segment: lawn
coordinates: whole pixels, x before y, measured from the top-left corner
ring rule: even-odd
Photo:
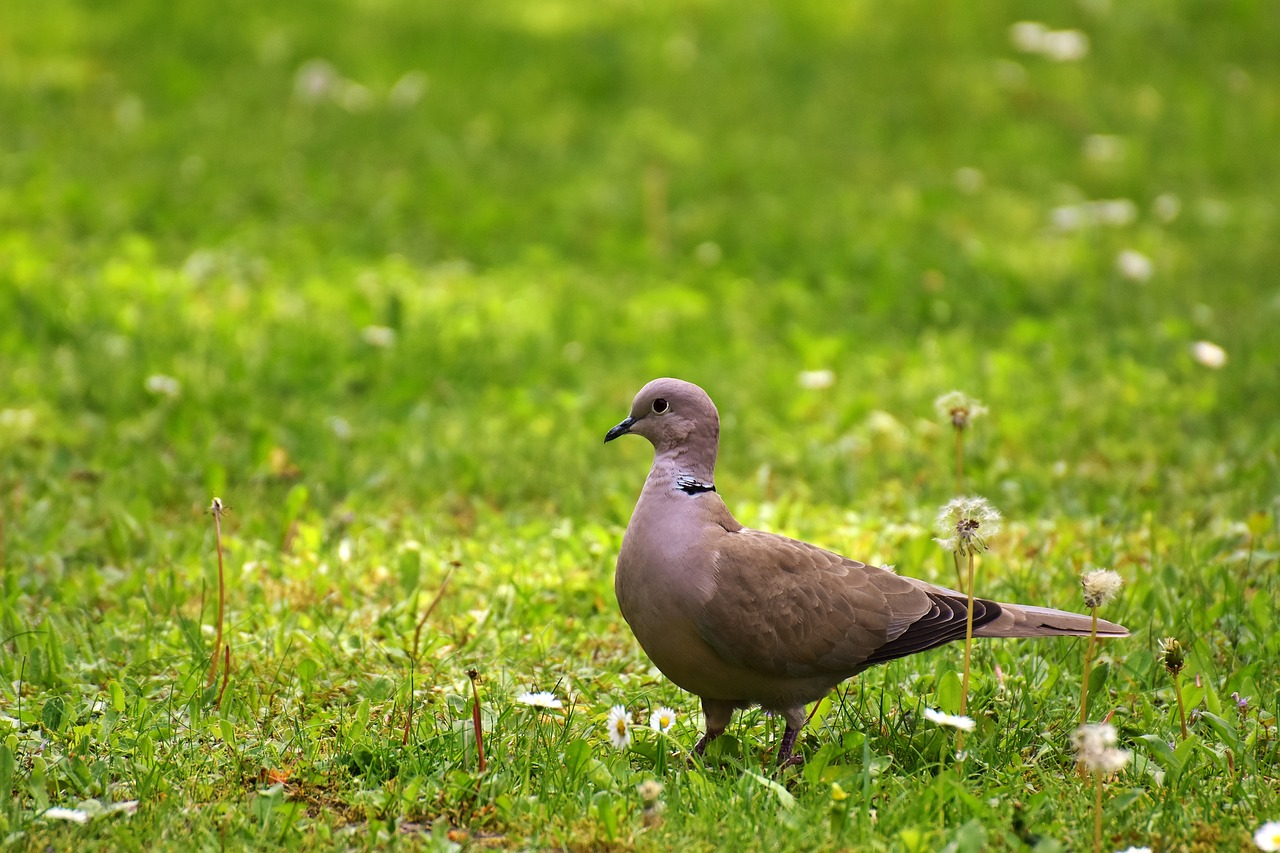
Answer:
[[[1088,687],[1090,720],[1109,719],[1131,760],[1105,783],[1103,850],[1241,850],[1280,810],[1280,279],[1280,7],[1266,2],[901,3],[501,0],[471,4],[322,0],[306,4],[47,1],[6,7],[0,32],[0,844],[11,850],[192,849],[1093,850],[1094,788],[1073,763],[1086,641],[990,641],[976,645],[963,758],[924,709],[955,711],[960,644],[870,669],[820,702],[799,742],[804,767],[774,771],[783,721],[750,711],[701,759],[688,758],[702,725],[697,703],[650,666],[616,608],[612,565],[651,457],[640,438],[601,444],[646,380],[668,374],[705,386],[723,416],[718,489],[740,520],[929,580],[955,583],[932,519],[957,490],[952,429],[933,410],[937,396],[961,389],[990,409],[964,435],[965,491],[986,496],[1006,519],[977,568],[980,595],[1081,611],[1080,574],[1113,568],[1126,584],[1099,616],[1128,625],[1133,636],[1102,645]],[[635,720],[628,748],[613,746],[604,723],[618,704]],[[1187,648],[1177,682],[1159,660],[1167,636]],[[214,661],[222,550],[226,651]],[[664,734],[647,725],[660,706],[678,715]],[[545,690],[562,706],[541,709],[518,698]]]

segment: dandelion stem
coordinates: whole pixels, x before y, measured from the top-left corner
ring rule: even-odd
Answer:
[[[468,674],[473,690],[473,700],[472,719],[476,741],[478,773],[484,774],[486,768],[486,762],[483,743],[482,725],[477,683],[479,675],[478,670],[470,669]]]
[[[221,535],[220,520],[223,509],[223,505],[218,498],[214,498],[210,507],[210,511],[215,521],[216,548],[218,561],[218,601],[215,640],[214,647],[206,684],[211,685],[215,683],[219,661],[222,650],[224,614],[225,610],[225,586],[223,549]]]
[[[956,478],[956,494],[963,494],[963,429],[958,427],[954,430],[955,436]]]
[[[1094,829],[1094,849],[1095,853],[1101,853],[1102,849],[1102,825],[1103,809],[1102,805],[1103,789],[1103,779],[1101,773],[1096,773],[1095,778]]]
[[[967,702],[969,686],[971,653],[973,632],[974,589],[975,560],[973,550],[968,549],[968,575],[966,589],[968,604],[966,618],[966,626],[964,660],[960,714],[964,715],[967,710]]]
[[[1091,608],[1092,621],[1089,641],[1086,651],[1084,662],[1080,709],[1079,714],[1079,725],[1084,725],[1087,720],[1087,716],[1089,684],[1097,637],[1097,608]]]
[[[1184,702],[1181,690],[1179,673],[1174,673],[1173,678],[1175,695],[1177,702],[1179,713],[1181,733],[1183,741],[1188,740],[1189,734],[1186,719]]]

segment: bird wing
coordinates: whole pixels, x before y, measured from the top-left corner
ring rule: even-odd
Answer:
[[[724,660],[770,675],[800,677],[824,674],[851,675],[874,664],[937,646],[965,636],[966,598],[783,536],[745,528],[719,537],[711,559],[715,590],[704,602],[697,620],[699,634]],[[980,600],[975,603],[975,627],[999,616],[999,604]]]

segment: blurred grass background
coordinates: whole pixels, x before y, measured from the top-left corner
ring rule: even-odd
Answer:
[[[1280,285],[1280,10],[1268,2],[841,3],[562,1],[413,4],[394,0],[327,0],[301,5],[51,2],[6,6],[0,31],[0,486],[6,635],[27,631],[49,607],[75,625],[105,617],[139,631],[138,612],[111,610],[167,571],[170,591],[148,606],[197,616],[211,567],[206,504],[217,493],[232,507],[232,564],[308,552],[314,569],[346,538],[363,544],[360,572],[390,560],[407,535],[424,540],[432,567],[466,552],[499,565],[524,542],[548,560],[529,581],[545,595],[512,619],[616,618],[609,591],[612,556],[644,472],[647,448],[599,445],[645,380],[671,374],[704,384],[726,419],[720,489],[746,520],[893,561],[933,559],[927,538],[891,532],[904,520],[923,526],[952,491],[948,435],[931,410],[936,395],[961,387],[992,408],[971,438],[970,483],[1016,521],[1079,524],[1092,548],[1054,555],[1070,565],[1141,557],[1118,539],[1148,530],[1270,532],[1280,492]],[[1026,19],[1086,36],[1087,52],[1067,60],[1018,48],[1010,27]],[[461,612],[491,592],[483,572],[450,609]],[[1169,614],[1183,614],[1198,591],[1162,589]],[[1220,368],[1194,357],[1198,340],[1226,351]],[[1127,251],[1149,262],[1149,275],[1118,262]],[[346,607],[361,604],[360,585],[342,588]]]

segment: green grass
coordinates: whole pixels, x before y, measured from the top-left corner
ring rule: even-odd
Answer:
[[[968,441],[970,483],[1010,519],[978,573],[983,594],[1080,610],[1079,572],[1114,567],[1128,583],[1102,616],[1128,624],[1135,636],[1102,647],[1091,716],[1110,714],[1134,760],[1107,788],[1106,849],[1239,850],[1262,821],[1280,818],[1278,564],[1280,243],[1280,18],[1273,3],[892,4],[658,2],[319,2],[296,8],[258,4],[52,3],[6,9],[0,51],[0,839],[10,849],[415,848],[1018,850],[1090,849],[1093,796],[1070,760],[1084,644],[1062,640],[978,645],[963,773],[954,768],[951,737],[919,716],[951,695],[961,649],[943,649],[864,673],[822,703],[800,743],[807,765],[776,780],[770,762],[780,722],[748,712],[702,763],[685,761],[700,726],[696,701],[662,679],[640,652],[612,600],[612,564],[649,459],[643,441],[600,442],[648,378],[673,374],[706,386],[726,422],[718,486],[742,521],[945,582],[953,572],[929,527],[953,489],[950,434],[931,412],[935,396],[960,387],[991,407]],[[217,593],[210,497],[223,498],[232,672],[221,704],[206,685]],[[1089,34],[1089,56],[1063,64],[1013,49],[1007,28],[1027,17]],[[661,704],[681,714],[668,739],[641,728],[628,752],[610,747],[602,723],[614,703],[641,719]],[[1197,712],[1182,743],[1172,685],[1155,656],[1165,635],[1190,647],[1183,696]],[[1134,216],[1124,224],[1055,228],[1055,208],[1129,198]],[[139,805],[81,826],[40,816],[88,800]],[[299,94],[299,69],[320,58],[337,80],[314,102]],[[477,670],[488,770],[477,771],[470,671]],[[1125,248],[1152,259],[1151,280],[1135,284],[1115,267]],[[542,714],[514,702],[521,690],[554,690],[567,708]],[[412,657],[414,627],[452,566],[453,576]],[[1229,361],[1215,371],[1191,357],[1199,339],[1224,346]],[[646,812],[636,785],[662,780],[662,812]],[[1119,157],[1089,158],[1092,135],[1118,137]],[[831,369],[831,388],[803,389],[798,374]]]

